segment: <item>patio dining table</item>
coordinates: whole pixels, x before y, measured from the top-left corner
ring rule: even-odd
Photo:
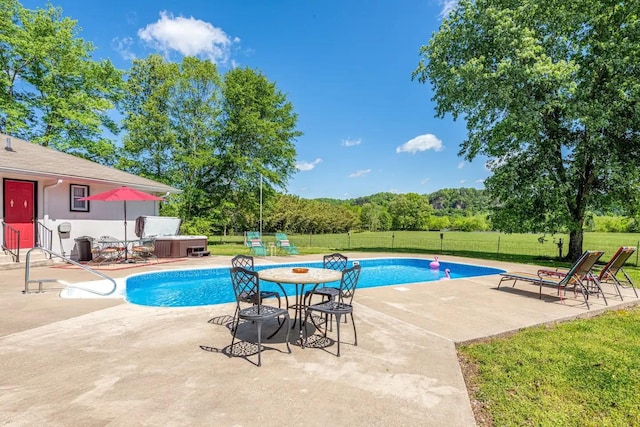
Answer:
[[[294,310],[294,321],[292,327],[295,327],[296,320],[298,322],[300,339],[302,340],[303,334],[303,318],[305,286],[312,285],[314,290],[319,285],[325,283],[340,281],[342,277],[342,271],[320,268],[309,268],[281,267],[275,268],[268,268],[258,271],[259,280],[276,283],[282,287],[287,284],[295,286],[295,303],[286,308]],[[288,302],[288,295],[285,296]]]

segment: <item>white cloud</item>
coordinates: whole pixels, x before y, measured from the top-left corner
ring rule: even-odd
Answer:
[[[420,181],[421,185],[423,185],[427,184],[430,180],[430,178],[424,178],[421,182]]]
[[[347,139],[343,140],[343,145],[347,147],[349,147],[359,145],[361,144],[361,139]]]
[[[467,181],[463,179],[463,180],[458,181],[460,182],[458,183],[463,184]]]
[[[439,151],[443,150],[442,141],[438,139],[435,135],[431,134],[423,134],[425,135],[420,135],[414,138],[402,145],[396,148],[396,153],[407,152],[414,154],[419,151],[423,151],[430,150]]]
[[[371,171],[371,169],[363,169],[365,170],[360,170],[353,173],[348,176],[351,178],[355,178],[364,176],[370,173]]]
[[[457,166],[458,169],[462,169],[465,165],[465,162],[463,161],[461,162],[459,162]]]
[[[474,182],[479,183],[484,183],[485,181],[485,179],[478,179]]]
[[[314,169],[316,165],[320,164],[323,160],[321,158],[317,158],[312,162],[301,161],[296,164],[296,168],[301,171],[309,171]]]
[[[458,0],[440,0],[440,4],[442,5],[442,9],[440,13],[440,17],[447,17],[452,10],[458,5]]]
[[[175,17],[170,13],[163,11],[160,15],[160,19],[156,22],[148,25],[142,29],[138,30],[138,35],[140,39],[168,55],[171,51],[175,51],[185,56],[204,56],[216,63],[224,63],[228,60],[230,48],[232,41],[222,29],[215,27],[209,23],[192,17],[186,18],[181,16]]]
[[[129,49],[134,45],[134,41],[131,37],[119,38],[117,37],[111,40],[111,48],[121,55],[123,59],[128,60],[132,60],[136,58],[136,55]]]

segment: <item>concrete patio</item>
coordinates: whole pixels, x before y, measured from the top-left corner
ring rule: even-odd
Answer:
[[[597,314],[606,309],[638,304],[631,290],[624,291],[625,302],[612,296],[612,289],[606,288],[609,305],[593,297],[590,310],[570,292],[562,303],[551,288],[543,289],[543,298],[538,300],[538,288],[524,283],[496,289],[500,276],[494,276],[362,289],[357,292],[354,304],[359,346],[354,346],[351,326],[343,328],[341,358],[335,357],[335,345],[322,349],[291,345],[292,354],[287,354],[282,332],[266,342],[260,369],[254,365],[258,357],[228,357],[231,334],[226,324],[234,312],[235,304],[182,308],[139,307],[119,299],[60,299],[60,288],[45,284],[45,293],[24,294],[24,270],[0,271],[0,347],[1,373],[0,419],[4,425],[91,426],[192,426],[315,425],[388,426],[393,425],[474,426],[474,416],[456,354],[455,344],[503,334],[526,327]],[[106,272],[114,278],[146,271],[230,265],[230,257],[215,256]],[[59,278],[73,283],[94,279],[82,270],[39,267],[32,269],[32,277]],[[535,271],[537,267],[443,256],[448,261],[491,266],[513,271]],[[322,259],[318,256],[270,257],[257,259],[259,264]],[[352,259],[395,255],[346,253]],[[238,345],[234,353],[252,349],[251,345]]]

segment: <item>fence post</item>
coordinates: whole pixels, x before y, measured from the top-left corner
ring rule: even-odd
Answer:
[[[440,248],[440,253],[442,256],[443,252],[443,243],[444,233],[440,233],[440,243],[441,241]]]
[[[351,235],[349,230],[347,234],[348,236],[348,242],[347,246],[349,250],[351,248],[350,245],[350,239]]]
[[[638,253],[636,249],[636,262],[635,266],[638,267]],[[640,241],[638,241],[636,247],[636,248],[640,248]]]
[[[498,235],[497,250],[497,258],[499,258],[500,252],[500,235]]]
[[[560,238],[557,245],[558,245],[559,255],[559,259],[562,259],[563,241],[563,240],[564,239]]]
[[[392,232],[392,241],[391,248],[393,252],[394,246],[395,234],[396,233]]]

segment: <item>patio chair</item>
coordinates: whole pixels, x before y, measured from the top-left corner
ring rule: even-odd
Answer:
[[[308,337],[306,324],[309,318],[315,312],[336,318],[337,332],[337,357],[340,357],[340,323],[342,316],[350,315],[354,333],[354,345],[357,346],[357,334],[356,327],[353,316],[353,308],[352,303],[355,293],[361,269],[360,265],[356,264],[350,268],[342,270],[342,277],[336,299],[318,303],[307,307],[304,324],[304,333],[303,348],[307,346]],[[326,339],[327,333],[326,323],[323,334]]]
[[[243,294],[239,296],[243,303],[257,304],[260,300],[268,298],[277,298],[279,308],[281,308],[281,296],[279,292],[275,291],[260,290],[259,299],[257,294]],[[243,268],[247,270],[254,271],[254,257],[240,254],[232,258],[231,262],[232,268]],[[236,319],[238,312],[238,308],[233,318]]]
[[[636,247],[620,247],[605,266],[600,271],[597,279],[602,283],[613,284],[622,300],[622,296],[619,288],[631,288],[638,299],[638,293],[629,275],[624,271],[623,267],[632,254],[636,251]],[[621,272],[624,278],[618,278],[617,275]]]
[[[331,269],[339,271],[342,271],[346,269],[348,264],[348,257],[338,253],[335,253],[323,256],[323,268]],[[322,296],[324,300],[334,300],[339,292],[339,287],[331,286],[324,286],[315,289],[315,290],[307,292],[305,296],[305,300],[309,299],[305,305],[310,305],[312,296],[314,295],[318,295]]]
[[[101,236],[97,239],[98,245],[92,249],[93,254],[93,258],[91,262],[99,265],[107,263],[120,261],[124,256],[126,249],[121,240],[111,236]]]
[[[145,261],[145,262],[154,257],[157,261],[157,257],[154,253],[155,248],[154,243],[154,239],[141,238],[139,242],[133,245],[131,249],[131,256],[133,260],[139,259]]]
[[[290,241],[285,233],[275,233],[276,243],[276,247],[281,250],[283,250],[289,255],[295,255],[299,254],[297,247]]]
[[[244,297],[247,295],[260,295],[260,281],[257,272],[251,271],[241,267],[235,267],[230,270],[231,279],[237,305],[237,315],[233,327],[233,336],[230,348],[232,352],[240,320],[245,320],[256,325],[257,329],[258,361],[257,366],[261,366],[262,334],[262,326],[264,322],[273,319],[286,318],[287,322],[286,335],[285,342],[289,353],[292,353],[289,345],[290,321],[290,317],[287,309],[262,304],[262,299],[258,297],[251,306],[244,308],[240,308],[240,304],[245,302]],[[283,321],[276,330],[270,337],[274,336],[280,329],[284,323]]]
[[[573,286],[574,293],[580,292],[588,309],[590,308],[588,298],[590,294],[595,294],[602,295],[606,306],[608,304],[597,277],[592,274],[592,269],[599,258],[603,255],[604,251],[585,251],[568,271],[563,271],[558,269],[554,270],[542,269],[538,270],[537,274],[514,272],[500,273],[501,279],[497,288],[499,289],[503,282],[508,281],[513,281],[513,288],[518,281],[531,283],[539,286],[539,298],[542,298],[542,286],[548,286],[553,287],[558,289],[558,294],[562,300],[561,290],[566,291],[567,286]]]
[[[246,232],[246,244],[250,251],[250,254],[256,256],[267,256],[267,250],[262,241],[259,232]]]

